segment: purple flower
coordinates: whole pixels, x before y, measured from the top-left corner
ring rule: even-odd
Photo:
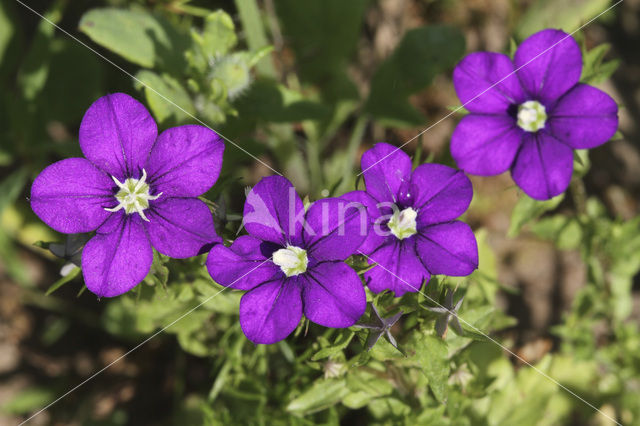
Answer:
[[[364,274],[367,284],[374,293],[389,290],[400,296],[407,292],[415,292],[434,274],[466,276],[478,267],[477,244],[473,233],[468,225],[455,219],[467,210],[473,194],[471,182],[463,173],[446,166],[435,164],[422,164],[412,172],[412,163],[408,155],[387,143],[379,143],[363,154],[361,162],[367,191],[354,191],[341,196],[346,200],[357,201],[365,205],[373,227],[359,251],[368,256],[369,263],[378,264]]]
[[[195,198],[207,191],[215,182],[220,172],[224,147],[217,133],[201,126],[189,125],[168,129],[158,137],[156,123],[142,104],[124,93],[106,95],[93,103],[82,120],[79,135],[80,146],[86,158],[69,158],[50,165],[35,179],[31,192],[31,208],[49,226],[62,233],[84,233],[96,230],[96,235],[86,244],[82,256],[82,269],[87,288],[100,297],[112,297],[126,292],[139,283],[149,272],[153,257],[152,246],[162,254],[176,258],[191,257],[207,249],[209,244],[221,241],[215,231],[212,217],[207,205]]]
[[[517,49],[513,61],[504,54],[485,52],[472,53],[464,58],[454,70],[453,79],[458,97],[471,113],[462,119],[452,135],[451,152],[458,166],[467,173],[486,176],[501,174],[509,169],[516,184],[532,198],[544,200],[562,193],[569,185],[573,168],[573,149],[587,149],[603,144],[613,136],[618,126],[617,105],[609,95],[591,86],[579,83],[582,65],[581,51],[575,40],[562,31],[549,29],[531,35]],[[516,74],[508,75],[521,67]]]
[[[244,225],[249,235],[238,237],[229,248],[219,244],[213,247],[207,260],[207,268],[213,279],[220,284],[234,289],[249,290],[240,301],[240,324],[246,337],[256,343],[271,344],[286,338],[297,326],[303,314],[311,321],[323,326],[339,328],[352,326],[365,313],[366,297],[362,283],[356,272],[342,261],[356,251],[366,236],[366,216],[361,205],[334,198],[323,199],[313,203],[305,213],[303,204],[292,185],[287,179],[279,176],[270,176],[262,179],[248,194],[244,209]]]

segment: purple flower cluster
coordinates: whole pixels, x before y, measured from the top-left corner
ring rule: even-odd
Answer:
[[[398,297],[418,290],[434,275],[467,276],[478,267],[478,247],[471,227],[458,219],[467,209],[474,193],[466,174],[494,175],[510,169],[515,182],[531,197],[545,200],[566,190],[572,173],[573,149],[591,148],[607,141],[617,129],[617,105],[606,93],[579,82],[582,57],[577,43],[561,31],[546,30],[529,37],[518,49],[513,60],[498,53],[473,53],[464,58],[454,71],[455,90],[471,114],[463,118],[452,136],[451,152],[461,171],[438,164],[422,164],[413,171],[410,156],[389,144],[379,143],[363,154],[361,162],[366,189],[316,201],[306,208],[292,185],[284,176],[264,177],[246,196],[243,224],[248,234],[238,238],[227,248],[216,233],[210,209],[197,198],[211,188],[220,174],[224,145],[216,133],[204,127],[192,125],[171,128],[158,135],[156,124],[144,106],[126,94],[108,95],[97,100],[86,113],[80,126],[79,143],[86,158],[71,158],[49,165],[34,181],[30,197],[33,210],[48,225],[61,233],[95,233],[82,252],[82,270],[87,288],[100,297],[118,296],[136,286],[149,272],[153,259],[153,248],[168,257],[185,258],[209,252],[206,264],[210,277],[223,286],[246,291],[240,302],[240,323],[244,333],[252,342],[269,344],[282,340],[295,330],[303,315],[312,322],[328,327],[350,327],[366,312],[365,284],[373,292],[391,291]],[[364,273],[364,280],[344,261],[353,255],[364,255],[372,267]]]
[[[513,61],[504,54],[485,52],[470,53],[455,68],[453,76],[454,85],[459,98],[470,114],[463,118],[453,133],[451,141],[451,153],[459,168],[470,174],[486,176],[501,174],[509,169],[516,184],[530,197],[541,200],[552,198],[566,190],[570,182],[573,169],[573,149],[593,148],[606,142],[614,135],[618,127],[617,104],[609,95],[591,86],[579,83],[582,67],[581,49],[572,37],[559,30],[548,29],[530,36],[516,50]]]

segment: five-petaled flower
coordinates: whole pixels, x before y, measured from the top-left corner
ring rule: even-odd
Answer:
[[[412,162],[408,155],[395,147],[385,143],[379,143],[363,154],[361,162],[367,191],[355,191],[342,195],[343,199],[359,202],[366,206],[373,227],[359,251],[367,256],[369,262],[378,264],[364,274],[368,287],[375,293],[390,289],[396,296],[418,291],[424,281],[428,281],[433,273],[454,276],[466,276],[478,267],[477,244],[472,230],[466,223],[456,220],[468,207],[473,195],[471,183],[464,173],[443,165],[433,164],[421,164],[412,173]]]
[[[35,179],[31,192],[31,206],[35,213],[52,228],[63,233],[83,233],[96,231],[96,235],[85,245],[82,255],[82,269],[87,288],[101,298],[120,295],[137,285],[149,272],[153,258],[152,247],[164,255],[176,258],[191,257],[209,249],[210,244],[222,241],[216,234],[212,216],[205,203],[195,198],[208,190],[216,181],[221,168],[224,145],[216,133],[204,127],[188,125],[168,129],[158,136],[156,123],[143,105],[126,94],[116,93],[99,98],[88,110],[81,123],[79,137],[80,146],[86,158],[69,158],[50,165]]]
[[[572,37],[559,30],[547,29],[530,36],[516,50],[513,61],[504,54],[485,52],[472,53],[465,57],[454,70],[453,79],[456,93],[470,114],[463,118],[452,135],[451,152],[458,166],[467,173],[485,176],[496,175],[509,170],[516,184],[532,198],[542,200],[551,198],[565,191],[571,179],[573,168],[573,149],[593,148],[606,142],[615,134],[618,125],[617,104],[609,95],[591,86],[579,83],[582,67],[581,49]]]
[[[354,325],[366,310],[366,296],[360,277],[343,261],[357,251],[367,234],[360,227],[367,222],[361,205],[334,198],[323,199],[313,203],[305,213],[303,204],[289,180],[279,176],[264,177],[249,193],[244,206],[244,226],[249,234],[236,239],[229,248],[219,243],[213,247],[207,259],[207,268],[213,279],[220,284],[234,289],[249,290],[240,301],[240,325],[245,334],[252,342],[268,344],[283,340],[296,328],[303,314],[312,322],[328,327],[340,328]]]

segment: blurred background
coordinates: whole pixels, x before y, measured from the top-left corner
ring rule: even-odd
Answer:
[[[485,50],[512,53],[515,44],[546,26],[572,31],[614,3],[606,0],[353,0],[119,1],[22,1],[70,34],[65,34],[15,0],[0,0],[0,424],[16,424],[116,359],[215,289],[205,278],[190,273],[202,258],[171,265],[169,291],[165,288],[169,271],[160,259],[136,296],[102,301],[84,290],[80,272],[72,263],[84,240],[67,240],[44,225],[30,210],[28,198],[32,180],[47,164],[71,156],[81,156],[77,139],[79,123],[90,104],[103,94],[124,91],[146,103],[162,129],[200,119],[293,181],[300,193],[313,199],[353,189],[361,153],[376,142],[404,143],[460,105],[451,83],[451,70],[466,52]],[[629,380],[630,387],[591,393],[601,408],[640,424],[638,405],[624,398],[638,399],[640,359],[622,359],[639,348],[637,333],[614,348],[609,318],[598,314],[584,321],[572,307],[593,279],[572,233],[560,237],[550,222],[520,231],[511,214],[521,197],[507,174],[491,178],[473,178],[475,197],[466,220],[477,230],[495,268],[494,305],[512,320],[499,334],[517,354],[533,364],[574,341],[571,351],[586,350],[585,358],[598,357],[613,347],[611,359],[626,367],[616,380]],[[223,330],[235,323],[236,294],[198,311],[176,329],[158,336],[34,419],[29,424],[216,424],[221,421],[256,422],[207,412],[258,405],[266,422],[287,418],[277,391],[266,385],[260,391],[244,387],[242,374],[275,375],[247,342],[239,344],[251,367],[240,372],[218,360],[233,341]],[[583,80],[602,88],[620,104],[620,132],[613,141],[591,151],[585,166],[584,187],[593,201],[587,207],[618,225],[637,216],[640,191],[640,0],[626,0],[575,35],[589,56]],[[227,142],[223,174],[209,194],[220,231],[231,238],[238,227],[245,189],[272,171]],[[447,143],[461,115],[456,113],[404,147],[416,159],[452,164]],[[634,253],[619,254],[634,264],[625,271],[626,289],[613,304],[624,312],[622,325],[640,320],[640,287]],[[339,412],[312,421],[368,423],[372,414]],[[608,424],[570,409],[560,422]],[[567,197],[554,206],[554,215],[573,210],[580,199]],[[177,303],[146,303],[147,287]],[[624,237],[636,232],[638,222],[614,229]],[[141,83],[150,86],[180,106],[170,104]],[[638,252],[636,244],[615,243]],[[588,379],[585,388],[598,381]]]

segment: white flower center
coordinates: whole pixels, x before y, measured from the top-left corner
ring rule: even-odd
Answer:
[[[401,211],[395,211],[387,225],[394,236],[401,240],[409,237],[417,233],[416,224],[417,213],[413,208],[409,207]]]
[[[547,116],[545,107],[541,103],[531,100],[525,102],[518,107],[517,122],[518,126],[524,130],[530,132],[536,132],[545,127]]]
[[[152,197],[149,192],[149,185],[145,182],[147,177],[145,169],[140,179],[128,178],[122,183],[116,178],[112,176],[113,180],[120,189],[115,197],[119,204],[113,208],[105,208],[106,211],[115,212],[121,209],[125,210],[126,214],[138,213],[144,221],[149,221],[143,211],[149,207],[149,201],[158,199],[163,194],[160,193]]]
[[[272,258],[273,262],[280,267],[287,277],[294,276],[306,272],[308,263],[307,253],[305,250],[295,246],[288,246],[285,248],[279,249],[273,253]]]

